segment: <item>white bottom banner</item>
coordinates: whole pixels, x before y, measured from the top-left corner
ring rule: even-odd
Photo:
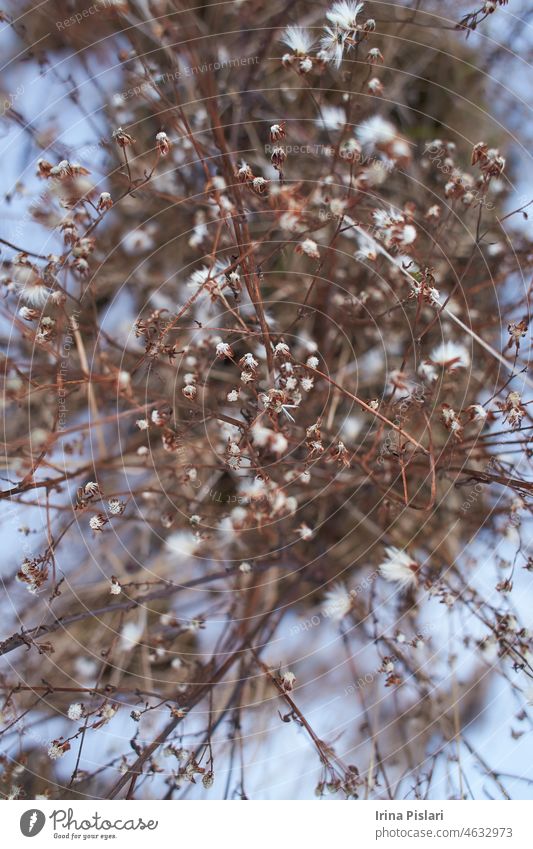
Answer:
[[[294,841],[307,848],[330,846],[336,840],[343,846],[365,849],[370,846],[383,847],[434,847],[438,846],[531,849],[533,842],[531,831],[531,803],[522,801],[424,802],[386,803],[355,801],[344,804],[332,801],[300,802],[243,802],[85,801],[39,801],[34,806],[29,802],[5,801],[3,808],[3,845],[10,847],[28,846],[30,839],[35,849],[69,843],[100,845],[104,842],[119,847],[172,846],[186,842],[197,846],[270,848],[279,842]]]

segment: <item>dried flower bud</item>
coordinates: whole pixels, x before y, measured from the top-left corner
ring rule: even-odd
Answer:
[[[252,181],[251,186],[252,190],[259,195],[264,194],[266,190],[268,185],[268,181],[262,177],[255,177]]]
[[[226,358],[233,358],[233,351],[230,345],[223,342],[219,342],[216,347],[216,356],[221,359]]]
[[[99,513],[90,518],[89,523],[90,527],[93,531],[97,532],[101,532],[104,527],[108,522],[108,520],[103,514]]]
[[[378,48],[373,48],[368,51],[367,57],[367,61],[371,64],[384,63],[384,58],[381,52]]]
[[[273,150],[271,156],[271,162],[273,166],[276,170],[281,171],[283,167],[283,164],[286,158],[286,153],[284,149],[280,146],[276,146]]]
[[[169,153],[170,149],[170,142],[166,133],[162,131],[156,134],[156,142],[157,148],[161,156],[165,156]]]
[[[98,211],[105,211],[109,209],[113,206],[113,201],[109,192],[102,192],[100,195],[97,206]]]
[[[384,90],[383,84],[381,82],[377,77],[375,77],[368,81],[367,87],[369,92],[375,96],[380,96],[383,94]]]
[[[242,183],[250,181],[254,179],[253,173],[251,169],[246,162],[242,161],[239,167],[236,172],[236,176],[238,180]]]
[[[270,138],[272,142],[276,142],[284,138],[285,138],[285,122],[278,124],[273,124],[270,128]]]
[[[131,136],[120,127],[113,132],[113,138],[117,143],[120,147],[125,148],[130,145],[131,145],[136,141]]]

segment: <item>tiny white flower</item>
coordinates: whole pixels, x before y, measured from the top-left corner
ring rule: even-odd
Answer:
[[[313,40],[308,31],[298,26],[288,26],[285,30],[281,39],[281,41],[285,44],[298,56],[306,56],[312,48]]]
[[[335,621],[339,622],[350,612],[352,605],[352,597],[343,583],[338,582],[332,585],[325,594],[321,608],[324,616],[330,617]]]
[[[109,722],[113,718],[117,712],[118,708],[115,706],[108,703],[102,708],[101,712],[101,716],[105,723]]]
[[[59,759],[64,756],[68,748],[70,748],[69,744],[62,744],[58,741],[53,741],[48,750],[48,755],[50,759],[55,760]]]
[[[111,194],[108,192],[102,192],[100,195],[97,206],[98,211],[104,211],[110,209],[113,205]]]
[[[113,515],[120,515],[124,512],[125,506],[119,499],[116,498],[108,500],[108,504],[109,512]]]
[[[330,105],[326,105],[321,108],[321,113],[314,123],[320,128],[323,128],[327,130],[334,131],[343,129],[346,123],[346,111],[341,107]]]
[[[168,137],[165,132],[161,131],[156,134],[156,145],[159,152],[162,156],[166,156],[170,149],[170,142]]]
[[[287,692],[293,691],[295,680],[296,680],[296,676],[293,672],[289,671],[285,671],[281,676],[281,684],[283,688]]]
[[[313,534],[313,530],[303,523],[297,530],[297,532],[302,540],[306,541],[312,538]]]
[[[120,584],[116,579],[112,579],[111,585],[110,588],[110,594],[115,595],[121,594],[122,588]]]
[[[185,397],[192,400],[196,397],[197,393],[197,388],[195,384],[187,384],[182,388],[182,392]]]
[[[72,703],[68,709],[68,717],[70,720],[77,721],[83,716],[83,705],[80,703]]]
[[[298,246],[298,252],[303,253],[312,258],[319,259],[320,257],[317,244],[313,239],[307,238]]]
[[[247,367],[252,369],[258,367],[258,361],[254,357],[252,353],[248,352],[241,359],[240,364]]]
[[[233,352],[231,347],[228,343],[221,342],[216,345],[216,356],[220,358],[228,357],[229,358],[233,356]]]
[[[24,306],[19,309],[19,314],[22,319],[26,321],[33,321],[40,316],[40,312],[31,308]]]
[[[472,419],[475,421],[483,421],[487,418],[488,414],[482,405],[478,404],[473,405],[469,406],[468,410]]]
[[[364,148],[372,149],[378,146],[387,145],[394,141],[397,134],[393,125],[378,115],[375,115],[364,121],[357,127],[356,132],[357,138]]]
[[[102,531],[103,528],[108,521],[104,515],[99,513],[94,516],[90,518],[89,524],[92,530],[98,532]]]
[[[345,43],[347,33],[342,31],[338,26],[334,28],[327,26],[324,29],[324,34],[320,41],[321,53],[327,61],[334,65],[335,68],[339,69],[342,63],[344,53]]]
[[[36,308],[41,309],[45,306],[51,294],[51,290],[45,285],[36,282],[36,283],[23,286],[19,290],[20,297],[28,304]]]
[[[144,631],[144,626],[139,622],[130,621],[124,624],[120,633],[119,649],[122,651],[131,651],[139,643]]]
[[[252,186],[254,190],[257,194],[261,194],[264,192],[267,185],[267,180],[264,178],[259,176],[252,179]]]
[[[451,341],[444,341],[431,351],[430,358],[431,362],[444,368],[449,368],[453,369],[462,368],[467,368],[470,363],[470,357],[468,351],[464,346]]]
[[[416,575],[416,569],[417,565],[407,553],[394,546],[385,547],[386,558],[380,565],[379,570],[383,578],[389,582],[396,582],[403,588],[416,584],[417,580]]]
[[[364,3],[360,2],[356,3],[351,0],[337,0],[326,14],[326,18],[332,23],[342,29],[352,32],[357,28],[357,17],[364,7]]]

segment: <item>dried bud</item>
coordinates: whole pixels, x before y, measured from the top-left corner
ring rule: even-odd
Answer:
[[[120,127],[113,132],[113,138],[117,143],[120,147],[125,148],[131,145],[135,142],[134,138],[122,129],[122,127]]]
[[[270,128],[270,138],[272,142],[275,142],[285,138],[286,133],[285,132],[285,121],[280,124],[273,124]]]
[[[102,192],[99,198],[97,206],[98,211],[105,211],[109,209],[113,206],[113,201],[109,192]]]
[[[170,149],[170,142],[166,133],[161,131],[156,136],[156,142],[157,148],[161,156],[165,156],[169,153]]]

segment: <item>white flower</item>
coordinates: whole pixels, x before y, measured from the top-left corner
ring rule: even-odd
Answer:
[[[290,356],[290,348],[285,342],[280,342],[275,345],[274,351],[275,356]]]
[[[41,283],[36,282],[19,288],[20,297],[33,307],[41,309],[46,305],[47,301],[51,294],[51,290]]]
[[[371,93],[378,96],[382,94],[384,89],[382,84],[378,77],[374,77],[369,81],[367,85],[370,92]]]
[[[110,593],[114,595],[117,595],[121,593],[122,589],[121,585],[120,584],[117,579],[112,579],[111,585],[110,588]]]
[[[306,364],[309,368],[316,369],[317,369],[319,365],[319,359],[315,356],[311,356],[306,360]]]
[[[109,192],[102,192],[100,195],[97,206],[98,211],[104,211],[112,207],[113,203],[111,195]]]
[[[356,130],[356,136],[364,148],[371,149],[380,146],[389,144],[396,138],[396,131],[393,125],[379,116],[375,115],[361,123]]]
[[[102,709],[100,714],[104,723],[109,722],[114,716],[117,712],[118,708],[115,706],[108,703]]]
[[[334,621],[339,622],[350,612],[352,604],[352,597],[343,583],[335,583],[326,591],[321,608],[324,616],[331,617]]]
[[[226,397],[229,402],[233,402],[237,401],[239,397],[239,393],[237,389],[233,389],[228,393]]]
[[[83,712],[83,705],[80,703],[72,703],[68,709],[68,717],[70,720],[77,721],[82,718]]]
[[[316,126],[332,131],[340,130],[346,125],[346,115],[345,110],[341,107],[330,105],[326,105],[321,108],[321,112],[319,116],[315,121]]]
[[[361,261],[369,261],[374,262],[377,257],[377,253],[374,241],[365,235],[357,233],[357,237],[359,248],[355,253],[355,258]]]
[[[416,239],[417,235],[416,228],[410,224],[406,224],[403,228],[401,233],[400,242],[401,246],[407,246],[413,243]]]
[[[255,445],[259,447],[265,447],[268,443],[269,440],[274,433],[271,429],[265,427],[259,423],[254,423],[251,428],[251,433],[252,439]]]
[[[136,421],[136,426],[137,426],[139,430],[144,430],[148,429],[149,425],[149,423],[147,419],[140,419]]]
[[[39,312],[35,310],[25,306],[24,306],[19,309],[19,314],[22,319],[26,321],[34,321],[39,316]]]
[[[130,373],[124,370],[120,370],[118,374],[118,380],[119,388],[126,390],[130,388],[131,384],[131,377]]]
[[[70,748],[68,745],[62,744],[58,741],[53,741],[48,750],[48,755],[50,759],[55,760],[62,758],[66,751],[67,751],[67,747]]]
[[[289,692],[293,690],[296,677],[294,673],[290,671],[286,671],[280,675],[282,688],[286,691],[284,692]]]
[[[303,524],[296,530],[302,540],[305,541],[309,540],[313,535],[313,530],[306,525],[307,524]]]
[[[212,268],[210,268],[204,265],[194,270],[191,274],[187,282],[187,287],[197,289],[205,285],[208,281],[215,286],[222,282],[222,278],[224,277],[224,270],[226,266],[219,260],[217,260]]]
[[[470,363],[470,357],[467,349],[463,346],[452,341],[444,341],[431,352],[430,358],[431,362],[442,367],[455,369],[468,367]]]
[[[239,364],[243,367],[251,368],[252,369],[257,368],[258,362],[254,357],[252,353],[248,352],[242,357]]]
[[[108,521],[104,515],[99,513],[92,517],[89,522],[91,529],[95,531],[100,532]]]
[[[252,570],[252,566],[247,562],[242,562],[239,567],[239,571],[244,574],[249,574]]]
[[[264,192],[267,185],[267,180],[264,178],[259,176],[252,179],[252,185],[253,189],[257,194],[261,194]]]
[[[272,435],[270,443],[270,448],[273,453],[279,456],[284,454],[288,447],[288,442],[285,436],[282,433],[278,432]]]
[[[100,489],[98,483],[91,481],[85,485],[84,490],[86,497],[92,497],[100,494]]]
[[[422,377],[423,379],[430,383],[435,382],[438,378],[438,374],[436,368],[432,364],[427,362],[424,362],[419,365],[418,372]]]
[[[468,410],[473,421],[484,421],[487,417],[488,413],[487,412],[482,405],[479,404],[469,405]]]
[[[333,29],[327,25],[324,29],[325,34],[321,37],[320,42],[321,51],[324,55],[326,60],[334,65],[337,69],[341,67],[344,52],[346,33],[341,30],[337,27]],[[337,130],[337,127],[332,128]]]
[[[156,144],[159,152],[162,156],[166,156],[170,149],[170,142],[166,133],[162,131],[156,134]]]
[[[220,358],[229,357],[233,357],[233,351],[228,343],[221,342],[216,345],[216,356]]]
[[[125,506],[119,499],[114,498],[109,500],[108,505],[109,510],[112,515],[120,515],[124,512]]]
[[[120,633],[119,651],[130,651],[135,647],[142,637],[144,630],[144,626],[139,622],[130,621],[124,624]]]
[[[186,562],[190,559],[197,547],[198,542],[191,533],[183,531],[176,531],[166,539],[166,545],[170,551],[179,562]]]
[[[387,559],[380,565],[379,570],[383,578],[390,582],[397,582],[403,588],[416,584],[417,579],[415,570],[417,565],[407,553],[393,546],[385,547]]]
[[[290,26],[285,29],[281,42],[285,44],[298,56],[306,56],[312,48],[313,40],[309,33],[304,29],[298,26]]]
[[[197,389],[196,385],[192,384],[187,384],[182,388],[182,392],[184,396],[191,400],[195,398],[197,394]]]
[[[297,248],[299,253],[303,253],[312,258],[319,259],[320,256],[317,245],[315,241],[307,237]]]
[[[364,7],[364,2],[354,3],[353,0],[337,0],[326,14],[326,18],[333,24],[343,29],[351,32],[355,30],[357,26],[357,17]]]

